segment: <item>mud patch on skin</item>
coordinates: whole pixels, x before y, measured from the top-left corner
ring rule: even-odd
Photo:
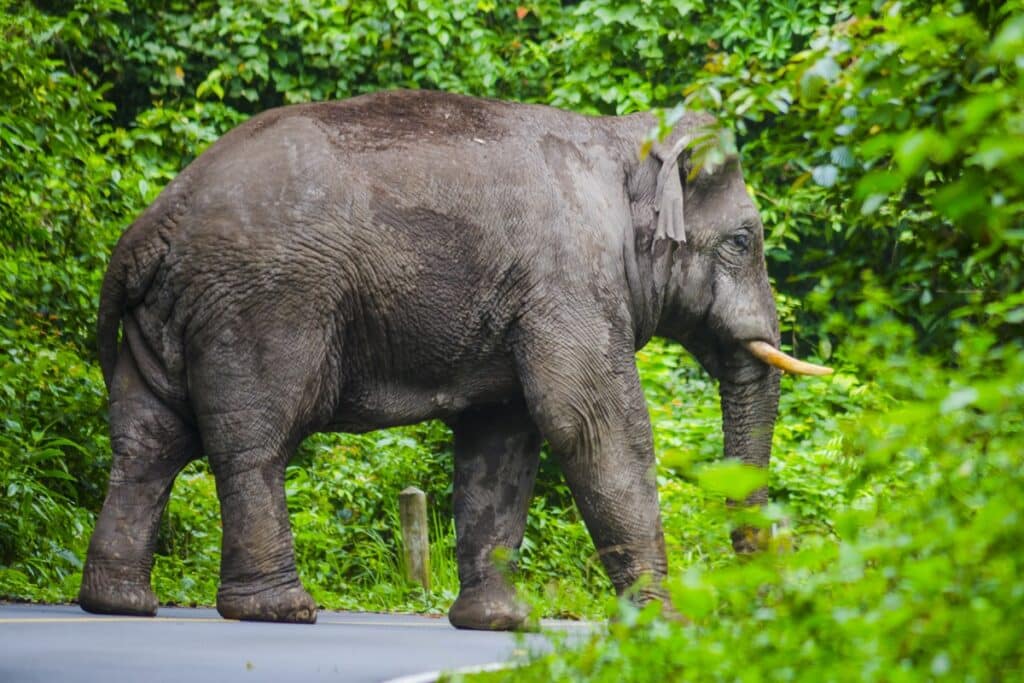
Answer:
[[[374,151],[391,149],[398,146],[432,142],[438,144],[457,142],[463,144],[494,142],[507,134],[507,125],[502,119],[501,112],[509,106],[505,103],[431,91],[389,91],[343,101],[300,105],[294,112],[323,124],[332,142],[352,151]]]
[[[300,105],[300,107],[282,107],[273,109],[263,113],[251,119],[247,128],[247,132],[251,138],[270,128],[283,119],[300,112],[300,108],[307,105]]]
[[[570,187],[576,184],[577,179],[574,173],[574,167],[584,167],[589,169],[591,166],[578,146],[571,141],[553,134],[546,134],[541,138],[540,145],[546,165],[551,169],[562,185]]]
[[[579,186],[587,181],[587,177],[581,171],[592,172],[592,166],[578,145],[567,139],[548,133],[540,141],[540,147],[546,166],[554,177],[553,189],[559,193],[563,201],[573,206],[576,212],[585,213],[585,209],[580,204]]]

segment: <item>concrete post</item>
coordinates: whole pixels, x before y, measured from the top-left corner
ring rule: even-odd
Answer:
[[[410,486],[399,493],[399,510],[407,579],[420,584],[426,590],[430,590],[430,556],[425,493],[420,489]]]

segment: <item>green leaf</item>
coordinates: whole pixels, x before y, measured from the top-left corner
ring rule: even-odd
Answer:
[[[1007,20],[996,35],[989,49],[990,54],[997,59],[1005,61],[1020,60],[1024,52],[1024,14],[1019,14]]]
[[[933,129],[923,129],[909,132],[896,143],[894,151],[894,156],[904,177],[910,176],[917,172],[922,163],[933,153],[935,146],[939,143],[938,136]]]
[[[838,169],[832,164],[817,166],[812,169],[812,177],[817,184],[823,187],[831,187],[835,185],[838,178]]]
[[[669,4],[682,16],[685,17],[695,11],[699,11],[703,7],[703,3],[695,0],[669,0]]]
[[[874,213],[884,204],[888,197],[888,195],[879,193],[874,193],[867,196],[861,204],[860,213],[863,215],[870,215]]]
[[[977,389],[973,387],[966,387],[952,392],[942,401],[939,412],[948,413],[962,409],[976,402],[979,397],[979,393]]]
[[[735,461],[725,461],[707,465],[701,468],[697,474],[698,485],[703,489],[716,494],[723,495],[732,500],[744,500],[757,489],[767,484],[767,470]]]
[[[841,168],[847,169],[852,167],[854,164],[854,158],[852,153],[849,148],[844,145],[833,148],[830,153],[830,158],[833,164]]]

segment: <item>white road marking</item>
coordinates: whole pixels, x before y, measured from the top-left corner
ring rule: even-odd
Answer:
[[[440,670],[420,673],[394,678],[383,682],[386,683],[434,683],[440,678],[442,674],[470,674],[492,672],[516,667],[517,665],[506,662],[495,662],[493,663],[442,671]]]

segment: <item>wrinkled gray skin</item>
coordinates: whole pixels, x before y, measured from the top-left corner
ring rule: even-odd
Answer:
[[[456,627],[505,629],[522,626],[526,614],[493,559],[497,549],[520,547],[542,440],[555,451],[608,574],[620,593],[641,579],[638,600],[660,597],[666,559],[655,481],[651,428],[633,354],[655,334],[681,342],[721,384],[726,456],[766,467],[778,397],[778,374],[740,348],[747,339],[778,343],[776,314],[764,264],[762,227],[736,161],[688,180],[688,152],[673,156],[672,145],[707,121],[689,115],[642,160],[641,143],[656,122],[651,114],[596,119],[554,109],[430,92],[395,92],[267,111],[227,134],[181,173],[120,239],[105,277],[99,315],[100,357],[109,389],[113,462],[108,494],[90,544],[79,601],[92,612],[152,615],[158,606],[149,581],[159,520],[175,476],[191,459],[208,456],[221,502],[224,534],[218,609],[227,618],[312,623],[317,608],[297,577],[283,483],[284,467],[304,436],[320,431],[361,432],[440,417],[455,433],[454,499],[461,592],[449,615]],[[685,233],[655,230],[679,178],[685,187]],[[659,195],[657,178],[663,164],[671,165],[665,192]],[[752,540],[738,533],[736,549],[749,551]]]

